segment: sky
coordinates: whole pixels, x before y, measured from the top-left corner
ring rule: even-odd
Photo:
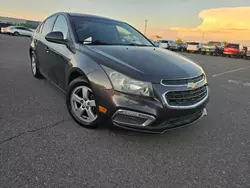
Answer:
[[[153,39],[156,34],[164,38],[173,40],[177,39],[199,41],[219,40],[231,42],[240,42],[244,44],[250,44],[250,0],[0,0],[0,16],[16,17],[21,18],[41,21],[51,14],[56,12],[63,11],[85,13],[109,17],[127,22],[135,27],[144,33],[145,20],[148,20],[148,26],[146,35]]]

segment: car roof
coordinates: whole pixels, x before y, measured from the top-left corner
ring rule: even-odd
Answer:
[[[105,17],[95,15],[87,14],[79,13],[65,12],[59,12],[52,15],[60,14],[64,14],[64,15],[66,14],[70,16],[84,17],[87,18],[95,18],[105,20],[120,22],[123,22],[121,21]]]

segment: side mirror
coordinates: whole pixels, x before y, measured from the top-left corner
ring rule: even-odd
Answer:
[[[54,31],[56,32],[51,32],[46,35],[45,38],[46,40],[50,42],[59,44],[63,44],[67,45],[68,43],[68,41],[64,39],[63,33],[58,31]]]

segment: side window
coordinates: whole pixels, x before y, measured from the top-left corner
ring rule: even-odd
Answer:
[[[42,30],[42,35],[44,35],[44,36],[51,32],[52,30],[52,28],[54,24],[54,22],[56,18],[56,16],[54,16],[49,18],[44,22]]]
[[[28,28],[23,28],[27,31],[32,31]]]
[[[63,33],[64,39],[66,39],[68,35],[68,31],[69,31],[67,22],[64,16],[60,15],[57,17],[57,19],[54,25],[53,31],[59,31]]]

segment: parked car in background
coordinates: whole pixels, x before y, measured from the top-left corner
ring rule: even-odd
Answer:
[[[17,36],[21,35],[26,36],[32,36],[32,35],[34,32],[34,30],[26,27],[20,26],[10,26],[6,28],[6,32],[9,34]]]
[[[157,47],[159,47],[159,42],[157,41],[151,40],[153,39],[147,39],[149,40]]]
[[[201,51],[201,47],[202,49],[203,44],[198,42],[189,42],[187,46],[187,52],[200,53]]]
[[[168,41],[166,40],[160,40],[156,42],[160,43],[159,44],[160,49],[161,48],[168,49],[169,48]]]
[[[169,45],[169,49],[173,51],[179,51],[179,47],[177,43],[173,41],[173,43],[172,41]]]
[[[247,46],[243,46],[243,54],[245,55],[247,51]]]
[[[250,57],[250,46],[246,47],[246,50],[244,52],[244,59],[248,59],[249,61]]]
[[[68,110],[74,120],[81,125],[88,128],[95,128],[104,121],[112,123],[116,126],[132,130],[137,130],[147,132],[162,132],[184,126],[192,123],[207,115],[206,106],[209,100],[209,89],[207,79],[203,69],[197,64],[179,55],[160,48],[155,48],[147,38],[127,23],[102,17],[82,14],[70,13],[57,13],[47,18],[38,28],[32,38],[29,52],[31,60],[31,70],[34,77],[38,78],[43,76],[59,87],[66,95],[66,102]]]
[[[159,47],[167,49],[171,49],[170,48],[174,43],[174,41],[168,40],[160,40],[158,41],[159,43]]]
[[[230,43],[228,44],[224,47],[224,53],[223,51],[224,56],[231,57],[242,57],[244,56],[244,52],[243,45],[240,44]]]
[[[181,52],[183,52],[187,50],[187,44],[185,43],[176,42],[176,43],[178,47],[178,49],[177,50]]]
[[[207,42],[209,43],[203,45],[201,49],[201,53],[203,54],[216,55],[223,55],[224,47],[224,46],[223,42],[209,41],[211,42]]]
[[[2,34],[6,33],[6,28],[11,25],[7,23],[0,23],[0,33],[4,33]]]

